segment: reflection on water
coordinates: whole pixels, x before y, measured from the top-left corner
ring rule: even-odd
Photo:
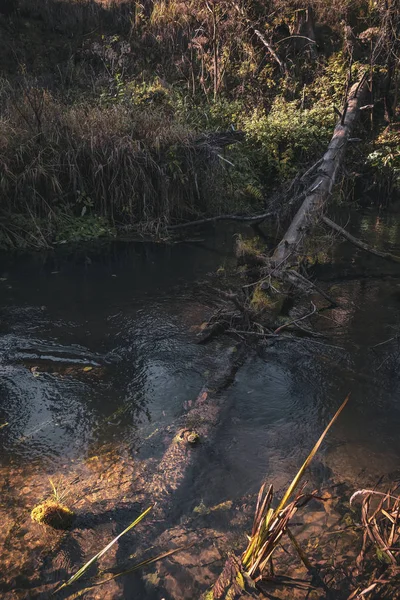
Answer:
[[[218,240],[218,251],[227,247],[224,258],[210,245],[205,248],[198,244],[168,246],[136,244],[114,244],[101,253],[75,257],[46,255],[41,262],[38,256],[20,258],[2,267],[2,282],[0,356],[0,423],[9,423],[1,431],[2,460],[60,460],[84,455],[92,444],[128,437],[134,438],[139,428],[153,422],[171,420],[181,409],[183,402],[195,394],[203,380],[203,372],[211,366],[208,350],[194,344],[194,336],[187,333],[191,326],[200,324],[209,312],[206,302],[199,300],[198,286],[209,271],[215,271],[229,256],[232,246],[232,234],[228,232]]]
[[[131,458],[155,460],[162,450],[162,439],[156,434],[171,423],[200,392],[208,373],[216,369],[223,353],[220,340],[206,347],[196,345],[193,327],[203,323],[212,310],[212,293],[206,293],[207,285],[214,285],[210,273],[231,260],[234,228],[205,234],[203,242],[168,246],[153,244],[113,244],[100,251],[73,256],[57,254],[17,258],[1,265],[0,342],[0,424],[9,423],[0,430],[3,505],[12,516],[7,528],[8,540],[19,517],[27,513],[38,495],[46,493],[47,473],[64,472],[71,483],[77,472],[81,482],[74,492],[82,494],[82,481],[88,482],[81,510],[98,505],[98,519],[106,514],[120,529],[129,522],[128,502],[141,502],[144,490],[123,482],[141,473],[139,463],[131,464]],[[350,490],[374,483],[381,475],[399,478],[400,438],[400,408],[399,387],[400,347],[397,338],[400,313],[400,281],[398,265],[387,263],[343,243],[335,246],[332,264],[316,267],[316,273],[339,303],[337,308],[320,313],[314,323],[324,337],[268,346],[250,355],[226,393],[228,409],[221,420],[214,445],[200,453],[197,471],[180,495],[180,514],[188,516],[201,503],[209,507],[227,500],[237,501],[256,492],[265,477],[278,489],[285,486],[344,397],[351,391],[351,401],[335,426],[311,470],[310,477],[319,487],[344,481]],[[375,246],[400,254],[399,218],[366,215],[352,223],[351,231]],[[104,464],[95,456],[105,445],[117,455],[112,478],[119,483],[119,495],[104,496]],[[77,565],[113,533],[99,520],[84,543],[82,556],[71,553],[69,560]],[[37,535],[22,527],[19,540],[21,561],[26,561],[24,590],[35,587],[29,579],[32,565],[22,553],[29,537],[32,544],[39,544]],[[140,587],[135,579],[137,598],[160,598],[159,594]],[[59,579],[71,572],[71,563],[58,573]],[[130,597],[127,585],[115,597]],[[54,582],[56,573],[41,581]],[[6,593],[13,594],[11,582]],[[145,452],[139,449],[148,440]]]

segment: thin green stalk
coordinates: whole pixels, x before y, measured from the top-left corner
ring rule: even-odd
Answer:
[[[54,593],[56,593],[62,589],[70,585],[76,581],[98,560],[124,535],[139,524],[145,516],[146,516],[154,506],[150,506],[143,512],[121,533],[117,536],[105,547],[98,553],[94,556],[84,565],[66,582],[56,589]]]
[[[260,524],[259,531],[253,536],[245,553],[242,559],[243,566],[247,570],[250,566],[254,556],[258,554],[265,541],[265,538],[268,534],[272,522],[279,517],[279,515],[286,506],[288,501],[298,486],[303,475],[306,469],[309,465],[320,447],[329,430],[336,420],[346,405],[349,399],[348,395],[333,417],[316,443],[305,461],[294,478],[276,509],[269,509],[263,520],[263,525]]]

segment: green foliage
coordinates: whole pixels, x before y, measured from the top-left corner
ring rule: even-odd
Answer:
[[[328,142],[335,119],[333,104],[340,109],[347,83],[349,54],[343,41],[343,18],[353,26],[355,35],[368,27],[380,25],[381,15],[368,0],[336,0],[329,5],[316,0],[309,3],[316,16],[315,34],[330,38],[329,45],[317,40],[318,50],[311,63],[309,49],[297,45],[290,33],[299,30],[299,7],[296,1],[273,0],[269,3],[220,1],[199,3],[194,0],[156,0],[148,5],[132,2],[101,3],[88,0],[64,1],[20,0],[0,38],[0,68],[10,78],[0,81],[0,157],[1,177],[0,244],[44,246],[50,241],[79,240],[113,234],[115,223],[123,227],[140,227],[157,234],[170,223],[194,217],[239,212],[259,212],[271,190],[313,161]],[[367,159],[373,170],[398,184],[398,148],[386,143]],[[200,133],[228,131],[232,128],[246,132],[245,141],[223,149],[198,142]],[[253,30],[256,24],[286,66],[283,70]],[[361,65],[355,61],[351,74],[356,78]],[[14,54],[14,37],[18,42],[18,62]]]
[[[311,159],[329,139],[332,131],[332,127],[335,121],[334,114],[331,108],[322,103],[311,108],[302,110],[298,101],[287,102],[283,97],[277,97],[269,113],[264,110],[256,108],[249,117],[244,118],[244,128],[248,136],[254,143],[259,150],[258,159],[264,167],[270,178],[277,177],[284,179],[292,177],[300,167]]]
[[[387,198],[393,195],[400,193],[400,138],[397,131],[384,131],[377,139],[377,144],[374,151],[367,156],[366,165],[372,172],[374,180],[376,186],[379,186],[380,192]]]
[[[56,234],[56,242],[58,243],[87,241],[97,239],[104,236],[111,237],[115,235],[115,230],[109,224],[107,218],[89,215],[84,215],[86,216],[64,218],[60,220],[59,227]]]
[[[400,185],[400,141],[396,143],[390,144],[389,139],[387,144],[384,142],[382,146],[379,147],[367,156],[367,163],[373,167],[384,173],[390,170],[392,171],[396,184]]]
[[[245,109],[244,103],[239,100],[230,100],[224,97],[220,97],[219,99],[208,106],[208,111],[205,113],[205,117],[208,128],[214,130],[228,130],[232,125],[236,128],[240,128],[240,127]]]
[[[315,81],[310,90],[312,99],[316,98],[329,105],[335,105],[340,108],[344,98],[349,70],[347,62],[342,50],[332,55],[328,60],[323,73]],[[354,65],[353,68],[353,77],[357,75],[354,74]]]

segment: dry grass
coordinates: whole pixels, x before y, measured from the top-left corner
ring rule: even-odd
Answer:
[[[373,592],[377,593],[378,587],[390,584],[394,585],[400,574],[400,504],[399,485],[384,493],[376,490],[364,489],[355,492],[350,499],[350,506],[356,499],[361,499],[361,521],[363,529],[363,544],[357,560],[357,567],[361,573],[364,570],[368,553],[374,552],[378,561],[378,565],[370,576],[367,586],[363,588],[359,587],[352,593],[349,599],[361,598]]]
[[[3,103],[6,107],[0,120],[0,187],[2,198],[0,218],[11,241],[18,244],[19,238],[27,237],[23,227],[13,226],[7,215],[24,214],[34,226],[31,241],[43,246],[52,236],[66,216],[94,215],[105,218],[113,226],[128,228],[136,226],[153,233],[163,230],[171,221],[206,212],[215,197],[216,184],[223,168],[217,154],[205,143],[197,143],[196,136],[176,118],[156,107],[143,108],[132,103],[119,103],[109,106],[99,106],[80,103],[68,106],[55,99],[47,90],[33,85],[26,85],[18,92],[3,87]]]

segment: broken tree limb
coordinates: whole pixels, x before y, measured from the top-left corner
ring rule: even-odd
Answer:
[[[246,15],[243,7],[238,4],[234,2],[233,5],[236,10],[242,17],[247,24],[249,28],[267,49],[279,66],[282,73],[285,73],[286,69],[284,64],[272,47],[272,45],[268,42],[263,34],[252,22]]]
[[[360,108],[365,98],[368,88],[366,76],[364,75],[359,82],[351,86],[348,97],[348,106],[343,123],[339,120],[335,127],[333,135],[327,150],[324,155],[315,177],[314,182],[301,206],[294,217],[288,229],[273,254],[272,261],[276,264],[287,261],[291,256],[295,256],[295,252],[300,246],[307,229],[318,221],[325,205],[329,199],[339,171],[342,165],[348,140],[351,134],[358,116]]]
[[[253,27],[252,28],[254,33],[267,49],[271,55],[275,60],[278,64],[282,72],[285,72],[285,67],[283,63],[278,56],[272,47],[268,42],[263,34],[257,29]]]
[[[373,248],[364,242],[355,237],[348,232],[343,228],[327,217],[322,215],[322,221],[328,226],[350,242],[357,247],[365,251],[382,258],[389,260],[393,262],[400,263],[400,257],[394,255],[390,253],[380,251]]]
[[[170,231],[181,229],[188,227],[200,225],[213,222],[224,221],[238,221],[245,222],[253,224],[260,224],[261,222],[274,215],[274,212],[269,211],[265,213],[257,215],[252,216],[230,215],[221,215],[214,217],[205,218],[170,226],[168,226],[168,230],[172,230]]]
[[[338,306],[337,302],[322,289],[309,279],[308,279],[295,270],[289,270],[286,274],[290,282],[294,285],[296,285],[296,280],[300,281],[305,289],[310,288],[314,289],[314,290],[329,302],[332,308]]]
[[[296,324],[313,315],[317,311],[317,307],[315,306],[313,302],[311,302],[312,310],[308,313],[300,317],[282,325],[276,329],[275,328],[274,334],[278,334],[284,329],[294,324]]]

